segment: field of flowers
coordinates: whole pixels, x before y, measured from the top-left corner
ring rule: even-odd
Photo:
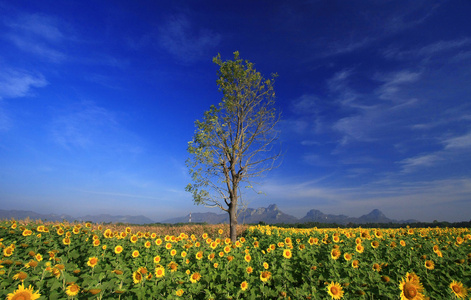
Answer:
[[[178,235],[172,228],[167,233],[149,228],[110,227],[88,223],[80,224],[59,224],[25,223],[13,221],[0,221],[0,298],[6,299],[244,299],[469,299],[468,289],[471,285],[471,235],[469,229],[445,228],[355,229],[286,229],[268,226],[252,226],[245,229],[238,241],[233,245],[227,237],[228,225],[208,226],[202,233],[189,226],[183,227]]]

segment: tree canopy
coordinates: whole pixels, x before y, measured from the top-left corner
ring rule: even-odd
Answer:
[[[212,61],[219,66],[217,84],[222,95],[222,101],[216,106],[212,105],[209,110],[205,112],[202,120],[195,121],[196,130],[192,140],[188,144],[188,151],[191,155],[187,161],[187,165],[193,182],[187,185],[186,190],[192,194],[194,203],[218,207],[230,214],[231,239],[235,241],[235,228],[237,224],[237,209],[241,194],[240,185],[243,181],[247,187],[252,187],[252,179],[272,169],[276,160],[281,155],[274,145],[278,138],[278,132],[275,127],[281,118],[275,107],[275,93],[273,85],[277,74],[272,74],[271,79],[265,79],[260,73],[255,70],[253,63],[241,59],[238,52],[234,52],[234,60],[222,61],[219,53]]]

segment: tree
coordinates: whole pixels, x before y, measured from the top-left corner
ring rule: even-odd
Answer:
[[[280,119],[280,114],[276,112],[274,105],[275,94],[273,86],[276,74],[272,74],[272,79],[265,79],[254,68],[253,63],[239,58],[239,53],[234,51],[234,60],[222,61],[219,53],[212,61],[219,66],[217,84],[222,95],[222,100],[217,107],[213,105],[205,113],[202,121],[195,121],[196,130],[192,140],[188,144],[188,151],[192,156],[186,161],[193,183],[187,184],[186,191],[191,192],[195,203],[219,208],[229,213],[230,227],[230,237],[232,241],[236,241],[236,234],[238,211],[238,206],[241,194],[240,183],[245,182],[248,188],[252,188],[252,178],[259,176],[275,167],[274,163],[281,153],[274,148],[274,143],[278,138],[278,131],[274,128]]]

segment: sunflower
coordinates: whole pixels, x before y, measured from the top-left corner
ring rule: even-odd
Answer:
[[[341,255],[341,251],[339,249],[335,248],[333,250],[332,248],[331,254],[331,258],[335,260],[337,260]]]
[[[8,257],[12,255],[13,254],[14,248],[9,246],[9,247],[4,248],[3,251],[4,256]]]
[[[183,295],[184,291],[181,289],[180,289],[175,292],[176,296],[180,297],[181,296]]]
[[[176,262],[172,261],[168,264],[169,271],[170,270],[172,272],[173,272],[177,271],[178,267],[178,264]]]
[[[286,259],[290,259],[292,257],[292,253],[290,249],[284,249],[283,254],[283,255]]]
[[[266,262],[264,262],[263,265],[264,268],[267,269],[269,268],[269,264]]]
[[[358,253],[362,253],[364,252],[364,248],[361,244],[357,244],[356,246],[356,250]]]
[[[174,249],[172,249],[170,253],[171,256],[175,256],[177,253],[178,252]]]
[[[466,298],[468,291],[466,287],[465,288],[461,282],[456,282],[454,279],[449,286],[451,290],[451,293],[457,298],[462,299]]]
[[[352,254],[348,253],[345,253],[344,256],[343,256],[346,261],[350,261],[352,258]]]
[[[327,287],[328,294],[333,298],[331,299],[341,299],[343,296],[344,292],[340,284],[338,283],[331,282]]]
[[[198,251],[200,252],[197,252],[195,256],[197,258],[195,259],[201,260],[203,257],[203,251]]]
[[[26,273],[22,271],[18,272],[15,276],[14,274],[13,279],[18,280],[22,281],[20,282],[24,282],[24,280],[28,277],[27,273]]]
[[[351,265],[352,265],[353,268],[359,268],[359,261],[357,260],[353,260]]]
[[[243,291],[247,290],[248,286],[248,285],[247,281],[243,281],[240,286],[242,291]]]
[[[426,260],[424,264],[427,269],[432,270],[434,269],[434,262],[431,260]]]
[[[66,294],[69,296],[76,296],[78,293],[80,289],[80,288],[77,284],[73,283],[71,285],[70,283],[66,290]]]
[[[406,242],[403,240],[401,240],[400,243],[401,246],[405,247],[406,246]]]
[[[137,258],[139,255],[139,251],[138,250],[134,250],[132,253],[132,257],[135,258]]]
[[[262,282],[267,282],[270,278],[271,276],[271,272],[267,271],[263,271],[262,273],[261,271],[260,278]]]
[[[414,273],[407,273],[405,277],[406,278],[403,278],[399,286],[401,292],[400,296],[400,300],[424,300],[423,290],[423,286],[420,282],[420,278]]]
[[[23,283],[19,285],[17,290],[12,293],[7,294],[7,300],[17,300],[24,299],[33,300],[37,299],[41,296],[38,291],[34,292],[34,291],[30,284],[29,286],[26,290]]]
[[[251,274],[253,272],[253,268],[250,266],[249,265],[246,269],[247,274]]]
[[[378,263],[374,263],[372,269],[375,271],[379,272],[381,271],[381,267]]]
[[[119,245],[115,247],[114,251],[116,254],[120,254],[123,250],[123,247]]]
[[[96,257],[90,257],[87,263],[87,265],[93,268],[97,265],[98,262],[98,258]]]
[[[164,277],[165,275],[165,271],[164,267],[159,266],[159,268],[158,266],[155,270],[155,276],[158,278]]]
[[[196,272],[194,273],[190,276],[190,280],[193,284],[194,283],[198,282],[201,278],[201,277],[200,273]]]
[[[379,247],[379,242],[375,240],[376,241],[372,241],[371,244],[371,246],[375,249]]]
[[[132,276],[134,284],[138,284],[138,283],[142,282],[143,278],[142,274],[138,271],[134,271]]]

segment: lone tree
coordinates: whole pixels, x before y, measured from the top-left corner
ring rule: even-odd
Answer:
[[[195,121],[196,130],[193,139],[188,144],[188,151],[192,156],[186,161],[193,183],[187,184],[186,191],[192,193],[194,202],[199,205],[206,205],[219,208],[229,213],[230,227],[230,237],[232,242],[236,242],[236,234],[238,211],[238,206],[241,194],[240,186],[242,182],[247,183],[247,187],[252,187],[251,179],[274,168],[275,161],[280,155],[280,151],[274,151],[274,143],[278,138],[278,132],[274,129],[280,118],[274,107],[275,92],[273,86],[276,74],[272,74],[272,79],[265,79],[254,68],[253,63],[239,58],[239,53],[234,51],[234,60],[222,61],[220,55],[213,58],[213,62],[219,66],[217,84],[222,95],[222,100],[217,107],[213,105],[205,113],[202,121]]]

